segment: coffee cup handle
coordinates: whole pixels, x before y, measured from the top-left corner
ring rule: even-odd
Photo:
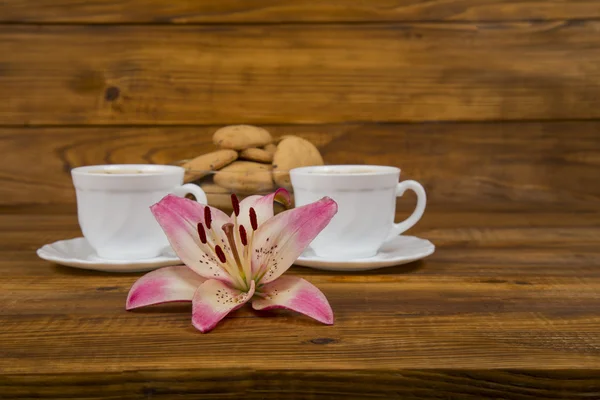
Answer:
[[[416,224],[420,219],[425,211],[426,203],[426,193],[422,185],[416,181],[412,180],[408,180],[398,183],[396,190],[396,197],[401,197],[407,189],[415,192],[417,196],[417,205],[411,216],[402,222],[393,224],[393,227],[386,240],[388,240],[403,233]]]
[[[174,189],[173,193],[178,196],[183,197],[187,195],[187,194],[191,194],[195,197],[196,201],[202,204],[208,204],[207,197],[205,193],[200,186],[193,184],[189,183],[180,186]]]

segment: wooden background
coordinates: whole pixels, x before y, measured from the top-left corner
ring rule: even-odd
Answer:
[[[210,135],[220,125],[235,123],[259,124],[278,133],[295,133],[316,141],[328,163],[384,163],[402,167],[403,177],[422,180],[432,202],[508,202],[559,204],[600,199],[600,3],[596,0],[296,0],[211,1],[163,0],[5,0],[0,3],[0,143],[0,204],[74,203],[69,168],[92,163],[170,162],[211,150]]]
[[[175,395],[213,393],[215,398],[328,398],[342,394],[345,398],[554,399],[599,398],[600,295],[600,0],[0,0],[0,274],[0,398],[171,398]],[[79,235],[70,170],[74,166],[102,163],[168,163],[212,150],[211,135],[219,126],[236,123],[260,124],[276,134],[297,134],[317,143],[327,163],[374,163],[401,166],[402,177],[422,181],[431,203],[423,219],[409,232],[434,241],[437,252],[425,261],[364,274],[337,274],[294,267],[292,273],[306,276],[326,293],[337,315],[334,327],[316,326],[300,317],[259,318],[246,309],[222,322],[213,335],[200,335],[191,327],[189,309],[178,305],[132,313],[122,311],[127,291],[140,274],[104,274],[52,265],[36,257],[35,250],[43,244]],[[400,200],[409,209],[414,198]]]

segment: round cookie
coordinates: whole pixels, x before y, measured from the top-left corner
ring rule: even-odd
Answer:
[[[274,144],[272,143],[265,145],[263,149],[268,152],[272,154],[274,154],[277,148],[278,147]]]
[[[302,138],[295,136],[286,136],[278,145],[273,158],[273,175],[275,183],[279,186],[287,188],[291,188],[291,184],[289,170],[295,168],[305,166],[323,165],[324,161],[318,149],[310,142]]]
[[[230,190],[224,187],[223,187],[211,182],[206,182],[208,183],[200,183],[199,185],[206,194],[230,194]]]
[[[233,207],[231,201],[231,195],[223,193],[206,193],[207,197],[208,205],[219,209],[224,212],[228,214],[233,211]],[[243,200],[244,196],[238,196],[239,201]]]
[[[238,153],[233,150],[220,150],[201,155],[184,163],[182,166],[186,171],[184,182],[190,182],[208,175],[210,171],[219,169],[235,161],[238,157]]]
[[[248,161],[236,161],[217,172],[214,177],[214,182],[219,185],[228,189],[236,193],[251,194],[255,194],[264,192],[268,192],[274,189],[274,185],[271,172],[271,165]]]
[[[241,151],[239,157],[242,159],[244,159],[264,163],[271,163],[273,160],[273,153],[271,153],[266,150],[258,148],[249,148]]]
[[[275,143],[279,143],[285,139],[292,137],[298,137],[294,135],[284,135],[277,137],[274,141]]]
[[[268,131],[262,128],[250,125],[230,125],[218,129],[213,135],[213,143],[222,148],[238,150],[242,150],[253,147],[260,147],[271,143],[273,139]]]

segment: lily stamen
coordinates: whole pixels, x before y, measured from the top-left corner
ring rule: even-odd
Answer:
[[[212,220],[211,211],[209,207],[204,207],[204,218],[207,229],[211,230],[211,224]]]
[[[221,263],[226,264],[227,262],[226,256],[225,255],[222,249],[219,245],[216,245],[215,250],[217,256],[221,262]]]
[[[240,225],[239,228],[240,239],[243,245],[246,246],[248,245],[247,236],[246,231],[243,225]]]
[[[234,212],[234,213],[236,217],[239,216],[240,212],[240,210],[239,201],[237,197],[234,193],[232,194],[231,195],[231,199]]]
[[[253,207],[250,207],[249,212],[250,220],[253,231],[256,231],[258,228],[258,224],[256,212]]]
[[[219,243],[216,233],[211,229],[212,219],[212,215],[209,207],[204,207],[204,222],[209,235],[211,240],[214,245],[218,245]],[[198,232],[200,239],[203,244],[208,244],[214,252],[213,246],[208,239],[207,233],[204,227],[200,221],[197,226]]]
[[[245,272],[241,261],[239,255],[237,248],[236,242],[234,236],[234,223],[227,223],[222,226],[222,228],[225,233],[230,245],[233,256],[237,265],[239,271],[242,276],[242,280],[246,280]]]
[[[201,243],[206,244],[207,244],[207,238],[205,230],[203,225],[201,224],[203,223],[198,223],[197,226],[197,228],[199,236]]]

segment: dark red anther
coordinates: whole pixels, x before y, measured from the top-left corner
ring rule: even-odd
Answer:
[[[216,251],[217,256],[222,263],[226,263],[226,257],[222,249],[218,244],[215,248],[215,253]]]
[[[243,245],[245,246],[248,244],[247,241],[247,236],[246,231],[243,225],[240,225],[239,228],[240,238]]]
[[[231,200],[235,216],[239,216],[240,212],[240,210],[239,201],[237,197],[233,192],[231,195]]]
[[[197,228],[200,240],[203,244],[206,244],[207,242],[207,238],[205,230],[203,225],[201,224],[203,223],[198,223],[197,226]]]
[[[250,220],[251,224],[253,230],[256,231],[258,227],[258,223],[256,213],[253,207],[251,207],[249,211]]]
[[[205,207],[204,208],[204,216],[205,222],[207,229],[211,229],[211,224],[212,220],[210,208],[207,206]]]

